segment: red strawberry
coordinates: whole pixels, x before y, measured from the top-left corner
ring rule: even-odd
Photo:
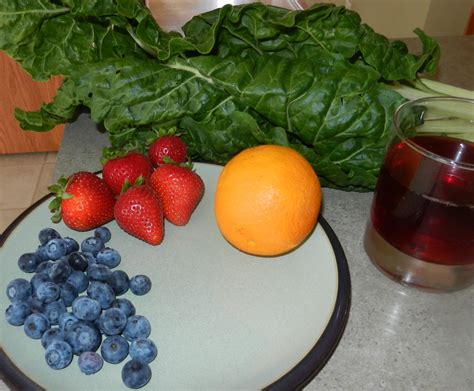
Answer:
[[[114,214],[117,224],[126,232],[152,245],[157,245],[162,242],[164,234],[164,223],[162,206],[159,200],[151,188],[146,185],[141,185],[137,186],[133,186],[120,195],[115,205]]]
[[[79,231],[87,231],[98,227],[112,220],[115,198],[111,190],[105,182],[94,174],[89,172],[78,172],[71,175],[67,180],[63,177],[59,178],[58,183],[49,187],[50,191],[56,194],[56,198],[49,205],[51,211],[55,213],[52,218],[52,222],[59,222],[62,218],[65,224],[72,229]]]
[[[150,160],[143,154],[135,152],[131,152],[124,156],[115,158],[106,162],[103,167],[103,180],[107,183],[114,193],[115,195],[119,195],[126,180],[131,184],[135,183],[136,179],[141,176],[147,181],[151,175],[152,167]]]
[[[204,183],[199,175],[190,169],[179,165],[168,164],[159,167],[155,170],[150,179],[150,185],[156,193],[161,201],[163,208],[164,216],[167,220],[176,225],[187,225],[191,215],[203,196],[204,190]]]
[[[159,138],[151,144],[148,151],[148,155],[152,163],[156,167],[170,162],[166,162],[165,156],[173,162],[176,163],[184,163],[187,159],[187,150],[186,145],[183,140],[179,137],[175,135],[167,135]]]

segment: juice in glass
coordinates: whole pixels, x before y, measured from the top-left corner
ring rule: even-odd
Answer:
[[[402,283],[433,291],[451,291],[464,288],[474,283],[474,143],[470,138],[474,133],[474,123],[467,118],[457,122],[452,122],[454,117],[433,109],[433,118],[429,112],[432,108],[429,102],[423,101],[402,106],[394,117],[395,136],[387,151],[377,184],[364,240],[365,249],[373,263],[388,276]],[[430,128],[435,126],[427,121],[437,122],[461,127],[460,137],[449,137],[443,132],[429,132]],[[418,125],[410,125],[405,128],[400,123],[410,123],[405,116],[415,115],[414,105],[426,109]],[[474,101],[462,100],[458,104],[465,104],[471,108],[474,118]],[[436,107],[444,107],[442,98],[435,98]]]

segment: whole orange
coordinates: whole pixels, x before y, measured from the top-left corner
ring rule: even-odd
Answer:
[[[321,187],[317,175],[309,163],[300,153],[289,147],[273,145],[263,145],[255,147],[247,148],[232,158],[224,167],[219,177],[215,194],[215,215],[218,227],[227,241],[243,252],[261,256],[274,256],[289,252],[302,243],[316,225],[321,203]]]

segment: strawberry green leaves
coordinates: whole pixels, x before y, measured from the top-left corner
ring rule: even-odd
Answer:
[[[62,217],[61,212],[61,203],[63,199],[69,199],[73,198],[73,195],[67,193],[65,190],[67,186],[68,182],[67,178],[61,176],[56,183],[49,186],[48,190],[55,195],[53,199],[48,206],[49,209],[53,215],[50,220],[54,223],[57,223],[61,221]]]

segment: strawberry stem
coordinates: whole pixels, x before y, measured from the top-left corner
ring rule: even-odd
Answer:
[[[134,184],[135,187],[142,185],[145,183],[145,179],[141,174],[136,180]]]
[[[130,187],[137,187],[142,185],[145,183],[145,179],[141,174],[135,181],[132,185],[128,179],[129,178],[126,178],[123,184],[121,189],[120,194],[122,194],[127,191]]]
[[[48,186],[48,190],[56,196],[53,199],[49,204],[48,207],[53,215],[50,220],[54,223],[58,223],[61,219],[61,206],[62,200],[67,199],[73,198],[73,195],[69,194],[65,190],[68,184],[68,179],[63,176],[61,176],[56,183],[52,184],[53,185]]]
[[[122,194],[126,191],[131,187],[131,183],[129,182],[128,178],[126,178],[121,188],[120,194]]]
[[[189,156],[186,162],[179,163],[170,158],[169,156],[165,155],[163,157],[163,161],[165,164],[169,164],[178,166],[192,170],[193,170],[193,164]]]

